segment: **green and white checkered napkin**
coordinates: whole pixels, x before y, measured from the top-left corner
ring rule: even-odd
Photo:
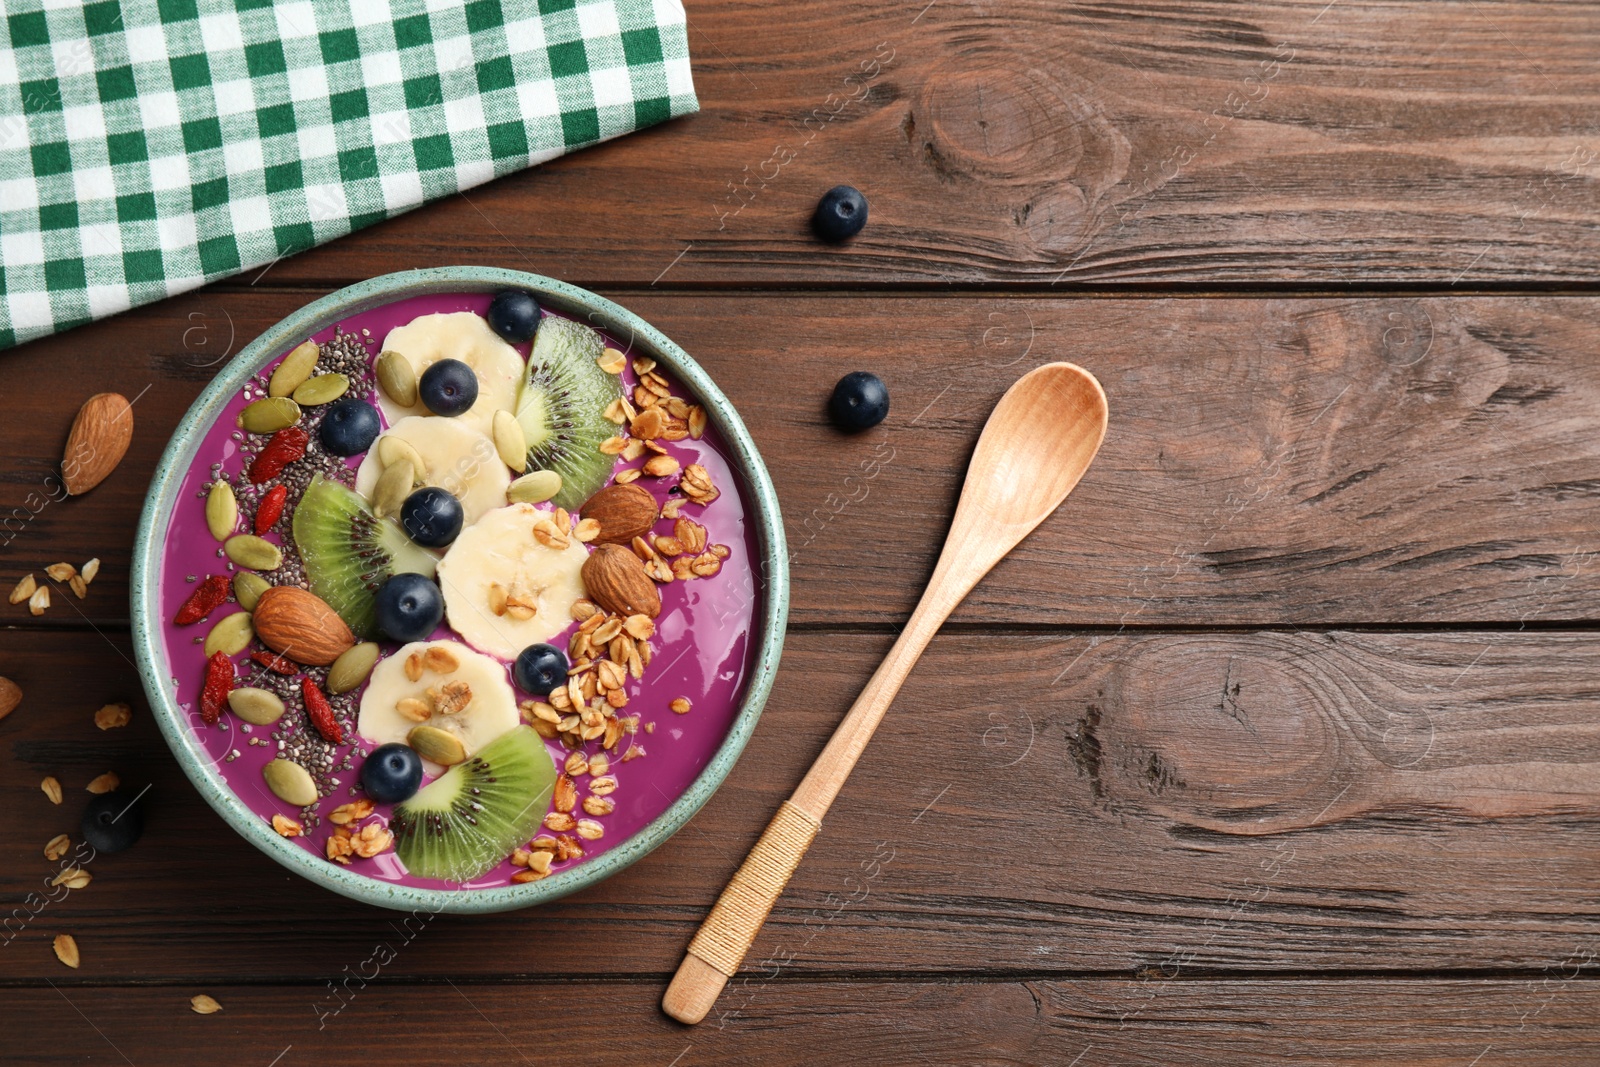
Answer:
[[[690,72],[684,11],[679,0],[346,0],[103,0],[5,0],[6,41],[0,51],[0,349],[270,262],[502,174],[698,109]]]

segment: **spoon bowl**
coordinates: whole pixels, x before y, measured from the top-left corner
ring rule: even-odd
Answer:
[[[982,576],[1063,502],[1089,467],[1103,440],[1108,420],[1107,398],[1094,376],[1075,364],[1060,362],[1040,366],[1009,387],[988,418],[972,457],[930,593],[944,580],[971,578],[955,598],[959,601]],[[951,571],[940,576],[948,562]]]

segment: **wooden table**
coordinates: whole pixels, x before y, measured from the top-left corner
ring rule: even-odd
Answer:
[[[498,182],[236,280],[0,355],[4,584],[56,560],[105,562],[89,596],[36,618],[9,607],[0,665],[27,693],[0,733],[0,899],[9,910],[42,888],[45,841],[75,827],[88,780],[108,769],[149,792],[148,829],[137,849],[93,864],[94,884],[48,906],[0,949],[0,1058],[13,1063],[213,1063],[958,1064],[1593,1063],[1600,1058],[1600,918],[1594,895],[1600,814],[1600,648],[1595,639],[1600,438],[1596,289],[1600,14],[1588,6],[1491,0],[1141,5],[1023,1],[895,5],[702,0],[689,11],[702,114]],[[742,410],[777,482],[796,567],[784,669],[755,739],[721,792],[678,837],[616,879],[532,912],[407,925],[297,880],[239,839],[196,797],[158,736],[129,661],[126,584],[133,524],[159,450],[219,365],[266,325],[332,288],[387,271],[456,262],[532,269],[602,291],[658,324],[706,366]],[[1110,395],[1112,426],[1099,460],[1067,505],[978,587],[917,670],[717,1014],[693,1030],[664,1019],[656,1002],[698,920],[884,652],[926,578],[980,422],[1003,389],[1031,365],[1065,357],[1092,368]],[[82,499],[49,501],[45,487],[78,403],[106,388],[139,397],[133,450],[110,480]],[[858,438],[833,433],[821,413],[831,383],[853,369],[877,370],[893,390],[890,420]],[[807,236],[810,206],[839,181],[871,197],[871,225],[843,249]],[[135,704],[132,726],[102,733],[91,714],[118,698]],[[83,966],[62,968],[49,943],[74,933]],[[58,776],[69,800],[52,808],[37,783]],[[225,1005],[212,1017],[188,1010],[198,992]]]

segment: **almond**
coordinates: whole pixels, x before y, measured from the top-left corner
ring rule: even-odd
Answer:
[[[119,393],[101,393],[90,397],[79,410],[71,428],[63,458],[62,471],[67,493],[74,496],[86,493],[108,477],[124,456],[131,442],[133,419],[130,402]]]
[[[19,686],[14,682],[0,675],[0,719],[6,718],[20,703],[23,695]]]
[[[584,519],[596,522],[599,528],[592,541],[597,544],[627,544],[650,530],[657,518],[657,504],[651,493],[640,486],[612,484],[599,490],[578,510]]]
[[[328,666],[357,642],[346,624],[328,604],[310,592],[293,586],[274,586],[261,594],[252,617],[255,635],[273,651],[303,665]]]
[[[581,577],[589,598],[610,613],[623,616],[642,614],[652,619],[659,615],[661,608],[660,596],[655,584],[646,573],[643,562],[628,548],[614,544],[601,544],[586,560],[581,571]]]

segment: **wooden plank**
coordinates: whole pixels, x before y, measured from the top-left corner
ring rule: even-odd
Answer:
[[[777,483],[795,566],[793,621],[810,625],[900,623],[931,568],[979,426],[1003,389],[1031,365],[1071,357],[1095,370],[1111,395],[1111,427],[1100,458],[1068,503],[977,588],[955,621],[1070,626],[1533,623],[1591,619],[1600,579],[1594,557],[1600,442],[1591,429],[1600,394],[1600,365],[1587,358],[1600,318],[1600,305],[1588,298],[1186,300],[629,295],[622,299],[685,345],[720,382],[751,428]],[[209,291],[187,296],[3,356],[13,414],[0,422],[0,454],[11,458],[0,485],[0,585],[58,559],[105,561],[88,601],[62,596],[43,622],[106,625],[124,618],[131,533],[160,449],[221,359],[313,294]],[[51,476],[77,403],[102,388],[137,397],[134,449],[110,480],[80,500],[54,501]],[[875,368],[889,381],[895,407],[882,428],[848,439],[825,425],[823,399],[843,371]],[[30,622],[22,607],[1,607],[0,620]]]
[[[690,43],[702,113],[520,174],[271,267],[266,282],[351,281],[385,271],[452,263],[492,263],[599,285],[789,285],[1396,283],[1408,285],[1591,284],[1600,238],[1593,226],[1598,148],[1582,121],[1600,99],[1600,22],[1589,7],[1559,3],[1293,0],[1248,6],[1196,0],[1155,10],[1109,1],[1068,5],[1030,0],[989,7],[816,3],[789,5],[777,23],[759,0],[701,0],[690,5]],[[859,185],[872,201],[869,228],[845,249],[827,248],[808,234],[807,220],[820,194],[840,181]]]
[[[1591,890],[1600,802],[1600,731],[1592,679],[1600,665],[1600,637],[1590,633],[1248,633],[1081,635],[954,634],[937,639],[856,772],[751,957],[782,960],[791,975],[1157,973],[1542,969],[1600,936]],[[406,917],[351,903],[293,877],[237,838],[197,797],[166,752],[141,700],[129,728],[101,733],[90,720],[100,703],[137,693],[120,637],[15,630],[6,634],[0,668],[25,688],[25,704],[0,726],[0,914],[8,915],[5,976],[32,981],[60,977],[45,934],[74,932],[89,959],[84,981],[228,980],[246,958],[253,978],[324,981],[367,957],[375,931],[416,930],[391,977],[666,975],[725,881],[881,657],[887,638],[861,634],[795,633],[764,721],[726,786],[681,834],[619,877],[541,909],[484,918]],[[73,831],[88,780],[109,769],[148,794],[147,834],[134,850],[93,862],[94,884],[48,904],[30,898],[56,869],[40,852],[54,834]],[[47,773],[61,780],[69,801],[52,808],[37,785]]]
[[[1286,980],[1148,982],[1100,980],[930,984],[896,981],[832,984],[782,980],[729,989],[717,1015],[694,1029],[675,1024],[656,1011],[657,984],[553,983],[400,985],[385,975],[336,994],[311,987],[187,984],[173,988],[76,987],[59,966],[55,988],[8,990],[0,1019],[11,1018],[7,1043],[17,1062],[255,1063],[289,1067],[310,1063],[438,1064],[442,1048],[475,1062],[612,1065],[662,1064],[1025,1063],[1102,1067],[1113,1065],[1411,1064],[1422,1067],[1531,1061],[1559,1067],[1591,1064],[1600,1048],[1593,1022],[1600,1000],[1595,981],[1573,977],[1568,971],[1517,979],[1319,982]],[[210,1017],[191,1013],[188,998],[203,991],[224,1006]]]

